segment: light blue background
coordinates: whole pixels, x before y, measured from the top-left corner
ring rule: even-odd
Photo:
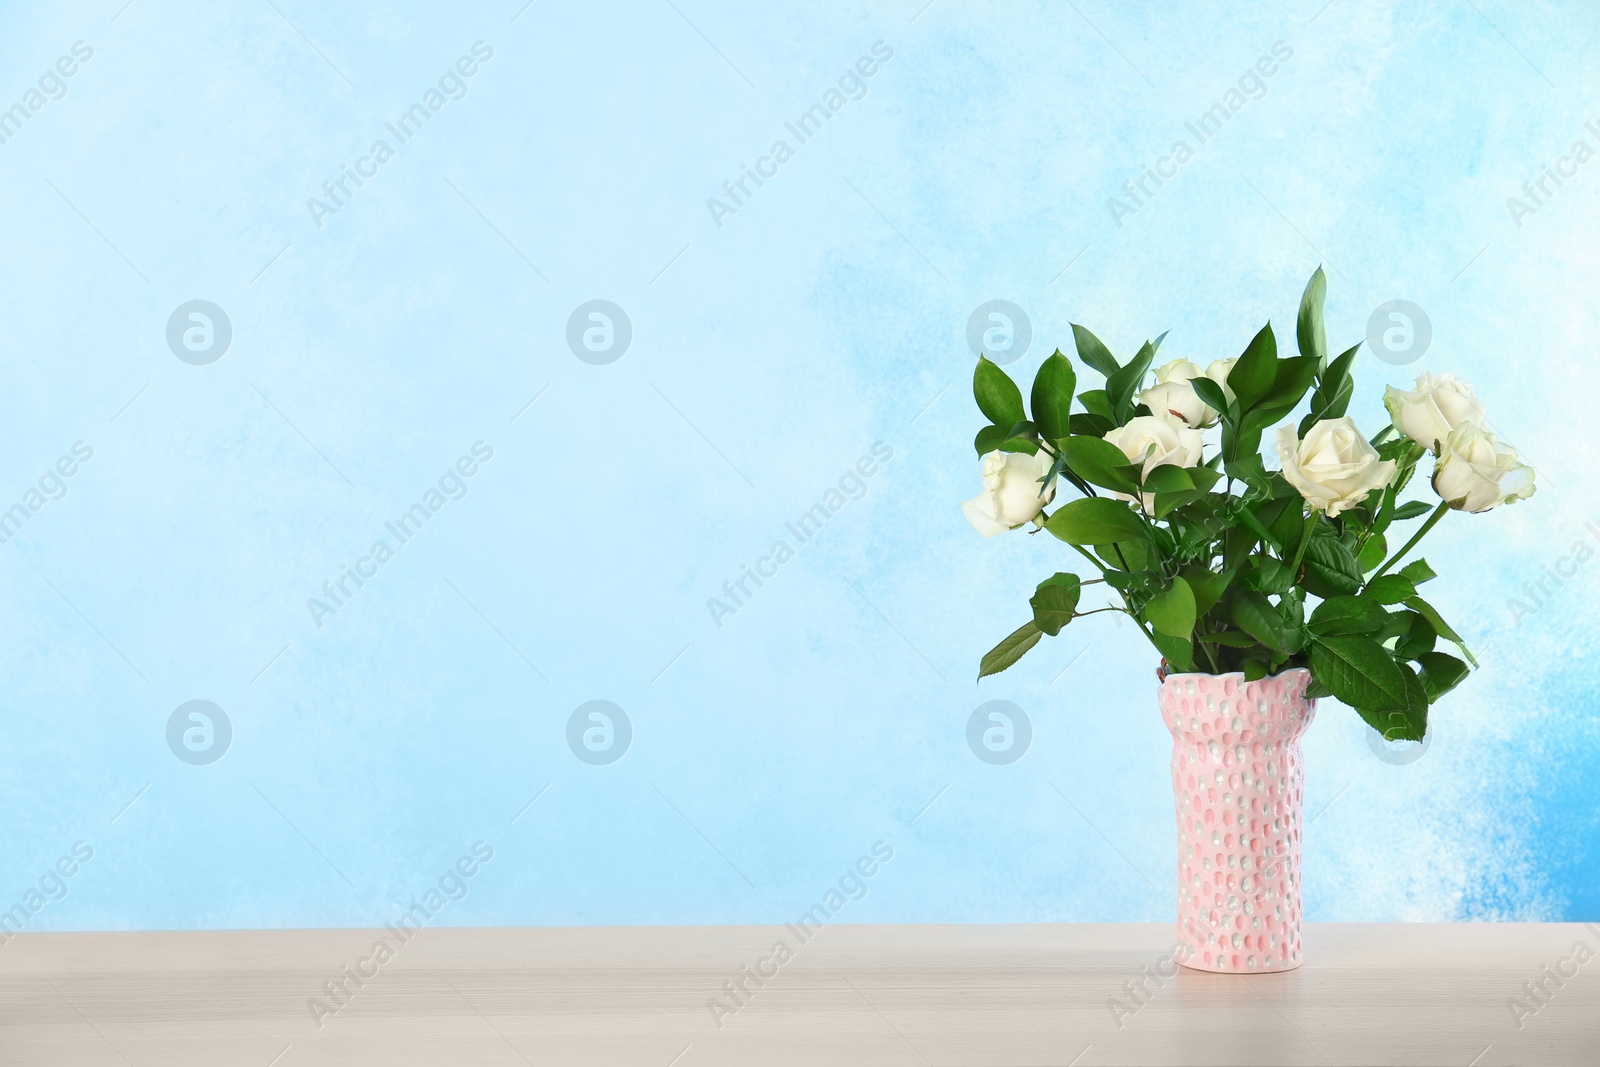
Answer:
[[[1542,477],[1535,500],[1480,517],[1454,516],[1429,538],[1433,599],[1482,650],[1483,670],[1434,711],[1435,743],[1409,766],[1377,760],[1354,713],[1328,700],[1307,738],[1306,906],[1312,920],[1600,919],[1593,566],[1583,566],[1519,626],[1507,602],[1594,532],[1597,160],[1518,227],[1505,204],[1600,119],[1592,13],[1581,3],[1210,4],[721,4],[709,2],[339,5],[104,0],[91,5],[8,5],[0,27],[0,103],[10,106],[79,39],[94,55],[0,150],[4,210],[0,505],[9,506],[80,439],[95,455],[1,550],[3,737],[0,747],[0,908],[18,900],[80,838],[96,852],[29,930],[356,926],[388,921],[480,838],[496,853],[437,922],[475,925],[771,922],[797,917],[878,839],[896,851],[842,922],[1163,920],[1173,914],[1173,804],[1149,647],[1126,626],[1086,619],[1002,676],[973,685],[979,655],[1024,619],[1032,585],[1075,557],[1044,538],[979,539],[957,508],[978,489],[967,316],[996,297],[1027,309],[1035,342],[1011,370],[1024,377],[1082,321],[1122,353],[1169,327],[1164,356],[1234,356],[1268,316],[1287,345],[1304,278],[1326,264],[1330,343],[1355,344],[1375,306],[1405,297],[1431,316],[1433,347],[1408,368],[1359,357],[1357,417],[1377,429],[1381,388],[1425,370],[1463,374]],[[318,629],[305,604],[480,439],[495,456],[359,594]],[[305,205],[479,39],[494,58],[320,230]],[[706,605],[879,440],[894,457],[740,612],[715,626]],[[1294,55],[1148,204],[1116,225],[1107,204],[1279,40]],[[706,205],[880,40],[894,58],[720,228]],[[967,716],[987,699],[1014,700],[1032,718],[1032,748],[1012,766],[982,764],[965,745]],[[568,714],[591,698],[617,702],[634,725],[631,750],[609,767],[580,763],[564,741]],[[220,762],[191,767],[166,747],[167,716],[191,698],[223,706],[235,733]],[[218,363],[180,363],[164,341],[173,308],[201,297],[225,308],[235,336]],[[626,309],[635,337],[618,363],[582,363],[564,341],[573,308],[600,297]]]

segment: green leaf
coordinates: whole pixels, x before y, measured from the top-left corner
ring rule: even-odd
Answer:
[[[1362,594],[1363,598],[1370,598],[1382,604],[1396,604],[1416,595],[1415,587],[1411,580],[1403,575],[1391,573],[1377,577],[1370,582]]]
[[[1360,573],[1365,574],[1378,568],[1387,556],[1387,545],[1386,540],[1380,532],[1371,535],[1357,556],[1357,568]]]
[[[1222,445],[1226,457],[1233,459],[1243,456],[1252,456],[1259,452],[1261,444],[1262,430],[1259,426],[1239,426],[1235,429],[1225,425],[1222,438]]]
[[[1040,640],[1041,632],[1033,621],[1029,621],[1004,639],[981,659],[979,679],[1005,670],[1015,663]]]
[[[1079,393],[1078,400],[1087,412],[1102,418],[1115,426],[1114,416],[1108,396],[1104,389],[1096,389]]]
[[[1222,387],[1209,378],[1203,376],[1190,379],[1190,383],[1196,394],[1206,405],[1216,410],[1226,418],[1229,413],[1229,405]]]
[[[1387,741],[1422,741],[1426,730],[1429,698],[1424,684],[1408,664],[1399,664],[1398,668],[1404,684],[1403,702],[1394,708],[1376,709],[1357,709],[1362,718]]]
[[[1152,642],[1162,654],[1170,669],[1175,673],[1188,673],[1194,669],[1193,646],[1191,641],[1185,638],[1177,638],[1166,635],[1157,631],[1152,636]]]
[[[1293,357],[1278,360],[1272,387],[1252,408],[1243,425],[1248,428],[1264,428],[1273,424],[1297,407],[1313,383],[1319,369],[1316,360],[1306,357]]]
[[[1011,427],[1026,420],[1021,393],[1018,387],[1002,369],[985,357],[980,356],[973,377],[973,392],[978,408],[997,426]]]
[[[1418,517],[1434,510],[1434,506],[1424,501],[1411,501],[1397,506],[1392,516],[1393,521],[1403,521]]]
[[[1368,528],[1372,534],[1381,535],[1390,527],[1395,507],[1395,499],[1399,491],[1399,487],[1392,480],[1389,485],[1382,489],[1379,495],[1379,503],[1375,511],[1371,524]],[[1365,559],[1366,551],[1365,547],[1358,559],[1358,563]],[[1364,572],[1373,568],[1363,567]]]
[[[1379,603],[1362,597],[1338,596],[1323,601],[1312,613],[1307,626],[1315,636],[1358,633],[1371,634],[1379,630],[1386,622],[1388,614]]]
[[[1058,453],[1050,465],[1049,470],[1040,481],[1041,493],[1058,478],[1064,478],[1085,494],[1091,491],[1080,479],[1066,468],[1065,460]]]
[[[1392,640],[1397,641],[1409,633],[1413,620],[1421,617],[1408,609],[1384,613],[1382,625],[1371,636],[1382,645]],[[1405,658],[1396,653],[1397,660]]]
[[[1302,536],[1307,519],[1301,499],[1296,491],[1292,498],[1269,499],[1249,508],[1256,518],[1271,531],[1275,544],[1287,546],[1291,557]],[[1282,476],[1275,473],[1267,478],[1269,488],[1275,490]]]
[[[1267,663],[1257,658],[1252,658],[1244,661],[1241,665],[1243,675],[1247,681],[1255,681],[1266,677],[1270,671]]]
[[[1125,570],[1136,572],[1147,572],[1150,560],[1149,542],[1142,534],[1139,539],[1120,542],[1107,542],[1094,545],[1094,551],[1112,567],[1123,566]]]
[[[1206,467],[1181,468],[1174,465],[1164,465],[1153,469],[1143,483],[1144,491],[1154,493],[1154,518],[1162,519],[1174,509],[1197,500],[1207,492],[1221,476],[1218,472]]]
[[[1064,572],[1056,574],[1040,583],[1030,601],[1034,616],[1034,624],[1044,634],[1055,636],[1072,620],[1081,595],[1081,584],[1078,575]]]
[[[1170,464],[1154,468],[1142,479],[1142,485],[1145,490],[1152,492],[1180,492],[1193,489],[1193,483],[1184,469]]]
[[[1153,506],[1150,510],[1151,516],[1158,520],[1165,519],[1173,510],[1197,500],[1203,493],[1198,490],[1185,490],[1173,492],[1155,493],[1152,500]]]
[[[1297,343],[1301,355],[1315,360],[1320,368],[1326,364],[1327,351],[1323,312],[1327,281],[1320,265],[1309,280],[1302,297],[1297,319]]]
[[[1089,330],[1076,324],[1072,324],[1075,343],[1078,354],[1085,364],[1099,372],[1108,379],[1118,370],[1119,365],[1104,344]]]
[[[1038,454],[1038,430],[1031,421],[1020,421],[1008,431],[1006,440],[1002,441],[1000,449],[1007,452],[1025,452],[1029,454]]]
[[[1106,392],[1113,409],[1119,420],[1125,422],[1132,411],[1134,396],[1139,390],[1152,362],[1155,349],[1147,341],[1131,361],[1107,379]]]
[[[1331,536],[1313,536],[1307,547],[1303,560],[1304,574],[1302,583],[1308,592],[1323,598],[1357,593],[1361,584],[1361,576],[1351,551],[1338,538]]]
[[[1230,630],[1198,636],[1198,641],[1232,647],[1246,648],[1258,646],[1259,642],[1254,638],[1240,631]]]
[[[1459,659],[1442,652],[1428,652],[1416,657],[1422,671],[1421,682],[1431,701],[1436,701],[1462,681],[1469,672],[1467,665]]]
[[[1007,438],[1007,431],[1000,426],[990,425],[979,430],[974,440],[974,446],[979,456],[981,457],[999,449]]]
[[[1280,613],[1262,593],[1236,587],[1230,594],[1230,620],[1240,629],[1249,634],[1266,647],[1280,653],[1284,651],[1283,619]]]
[[[1072,434],[1082,436],[1103,437],[1116,428],[1116,423],[1111,417],[1087,412],[1078,412],[1071,415],[1069,421],[1069,429]]]
[[[1136,483],[1120,469],[1129,465],[1129,460],[1122,450],[1101,438],[1073,434],[1059,442],[1062,455],[1066,458],[1068,467],[1085,480],[1099,486],[1120,492],[1133,493],[1137,488]]]
[[[1184,576],[1193,593],[1197,615],[1204,615],[1216,604],[1229,585],[1231,575],[1197,568],[1185,569]]]
[[[1030,397],[1030,404],[1033,420],[1044,439],[1053,442],[1066,437],[1070,432],[1070,410],[1076,385],[1076,374],[1071,362],[1058,350],[1045,360],[1035,375]]]
[[[1046,528],[1055,536],[1068,543],[1080,545],[1098,545],[1144,537],[1146,529],[1145,524],[1127,503],[1109,498],[1086,498],[1069,502],[1055,511],[1046,522]]]
[[[1341,701],[1360,712],[1403,708],[1406,704],[1406,683],[1398,667],[1387,650],[1367,636],[1356,635],[1337,635],[1317,638],[1312,643],[1310,662],[1312,672]]]
[[[1110,569],[1103,572],[1103,577],[1106,584],[1119,591],[1126,591],[1135,589],[1144,584],[1147,576],[1153,575],[1154,572],[1140,571],[1136,573],[1114,569]]]
[[[1288,591],[1292,584],[1292,576],[1287,565],[1269,556],[1262,555],[1254,558],[1251,564],[1240,576],[1240,583],[1247,588],[1271,595],[1280,595]]]
[[[1413,596],[1404,601],[1405,605],[1425,616],[1438,635],[1450,640],[1463,654],[1468,662],[1474,667],[1478,666],[1476,658],[1460,637],[1442,618],[1434,608],[1419,596]]]
[[[1417,559],[1399,569],[1398,573],[1408,579],[1415,585],[1419,585],[1437,576],[1424,559]]]
[[[1347,350],[1329,364],[1325,372],[1319,376],[1318,387],[1313,395],[1310,411],[1299,425],[1299,434],[1303,437],[1316,422],[1340,417],[1344,414],[1353,393],[1353,381],[1350,375],[1350,367],[1359,349],[1359,344]]]
[[[1236,517],[1243,528],[1253,534],[1264,543],[1281,552],[1283,541],[1257,518],[1247,506],[1237,510]],[[1236,528],[1227,532],[1231,535],[1244,532]]]
[[[1394,652],[1397,658],[1408,660],[1416,660],[1422,655],[1433,651],[1436,641],[1436,632],[1426,617],[1419,613],[1409,612],[1400,613],[1409,618],[1409,626],[1404,636],[1399,639],[1394,647]]]
[[[1247,485],[1253,493],[1267,493],[1272,485],[1272,479],[1267,473],[1267,467],[1257,453],[1246,453],[1236,459],[1223,459],[1221,468],[1227,471],[1227,477],[1236,478]]]
[[[1245,412],[1271,390],[1276,374],[1277,355],[1275,338],[1269,323],[1254,337],[1231,370],[1227,379],[1228,386],[1235,394],[1241,412]]]
[[[1173,578],[1172,585],[1158,593],[1147,602],[1143,610],[1143,616],[1157,632],[1179,638],[1188,638],[1193,630],[1196,618],[1196,602],[1192,589],[1181,576]]]
[[[1289,595],[1281,598],[1278,607],[1279,614],[1283,618],[1284,648],[1290,656],[1302,652],[1310,635],[1306,627],[1306,612],[1303,594],[1296,590]]]

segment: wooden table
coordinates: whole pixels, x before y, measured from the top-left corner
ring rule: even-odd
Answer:
[[[24,934],[0,946],[0,1064],[297,1067],[314,1064],[550,1064],[697,1067],[713,1064],[897,1065],[1298,1064],[1435,1064],[1456,1067],[1600,1062],[1600,924],[1311,925],[1305,934],[1306,966],[1288,974],[1221,977],[1171,966],[1169,926],[1131,925],[827,926],[805,940],[783,927],[421,929],[404,940],[391,930]],[[393,958],[373,956],[380,937]]]

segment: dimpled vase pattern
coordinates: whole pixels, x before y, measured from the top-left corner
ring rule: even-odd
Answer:
[[[1160,713],[1175,738],[1171,764],[1178,830],[1177,961],[1190,968],[1220,972],[1276,972],[1301,965],[1301,855],[1303,755],[1299,739],[1314,715],[1315,703],[1304,696],[1311,675],[1303,668],[1248,683],[1242,675],[1183,674],[1166,677],[1159,690]]]

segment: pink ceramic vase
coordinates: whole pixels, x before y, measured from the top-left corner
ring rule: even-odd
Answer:
[[[1177,962],[1191,968],[1219,972],[1277,972],[1301,965],[1301,858],[1303,755],[1299,738],[1314,716],[1315,702],[1305,697],[1310,672],[1299,667],[1270,678],[1247,682],[1242,675],[1177,674],[1166,677],[1159,690],[1160,713],[1175,738],[1171,764],[1178,829]]]

